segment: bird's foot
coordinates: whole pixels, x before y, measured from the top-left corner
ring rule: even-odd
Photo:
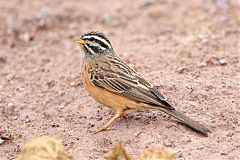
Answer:
[[[113,128],[99,128],[96,132],[95,130],[95,134],[96,134],[103,131],[107,131],[116,130]]]

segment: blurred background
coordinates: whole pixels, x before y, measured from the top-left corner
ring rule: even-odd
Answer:
[[[176,151],[179,159],[239,159],[240,127],[239,107],[240,101],[239,91],[240,87],[240,44],[239,40],[240,26],[239,0],[233,0],[131,0],[97,0],[38,0],[0,0],[0,149],[1,160],[14,159],[26,142],[33,137],[45,135],[54,136],[61,140],[71,155],[76,159],[103,159],[103,155],[119,141],[123,142],[129,154],[135,157],[141,150],[151,146],[158,146]],[[117,54],[121,56],[126,62],[159,88],[174,106],[194,119],[199,120],[214,131],[208,138],[203,138],[190,130],[176,123],[169,117],[162,113],[150,110],[139,111],[116,121],[111,126],[117,130],[95,134],[91,131],[102,125],[114,112],[94,101],[83,88],[80,73],[82,59],[84,55],[80,47],[72,42],[74,37],[90,31],[101,31],[109,38]]]

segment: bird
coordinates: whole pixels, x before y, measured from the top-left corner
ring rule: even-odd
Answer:
[[[114,50],[110,41],[103,32],[96,31],[91,31],[76,37],[77,38],[72,41],[81,45],[84,52],[84,56],[81,69],[83,84],[85,88],[91,96],[97,101],[106,106],[115,110],[115,114],[101,127],[96,131],[99,132],[110,129],[109,126],[114,120],[122,116],[124,116],[132,112],[145,108],[150,109],[154,109],[162,111],[175,118],[181,123],[206,136],[211,132],[208,128],[201,124],[185,116],[182,112],[178,111],[169,103],[165,97],[157,88],[144,78],[132,68],[117,55]]]

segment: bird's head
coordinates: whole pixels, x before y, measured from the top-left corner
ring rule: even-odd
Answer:
[[[85,55],[98,56],[102,54],[108,53],[113,50],[110,42],[103,33],[94,31],[95,32],[92,32],[86,33],[78,37],[74,40],[74,42],[79,44],[82,45],[85,52]]]

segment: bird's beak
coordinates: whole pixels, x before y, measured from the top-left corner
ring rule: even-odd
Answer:
[[[83,45],[85,44],[85,41],[81,39],[77,38],[79,39],[75,39],[73,42]]]

